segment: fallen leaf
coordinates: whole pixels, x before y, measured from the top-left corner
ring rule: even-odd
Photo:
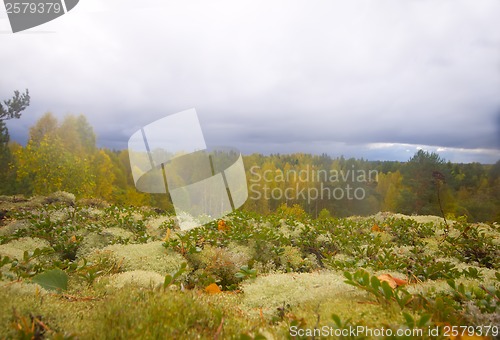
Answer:
[[[387,274],[382,274],[377,277],[381,282],[387,282],[391,288],[395,288],[398,286],[394,279],[393,279],[391,275]]]
[[[205,288],[205,291],[210,294],[214,294],[221,293],[221,291],[218,285],[214,283],[211,284]]]
[[[377,277],[381,282],[387,282],[392,289],[394,289],[398,287],[399,286],[406,285],[408,282],[405,280],[393,277],[389,274],[382,274]]]
[[[69,242],[70,240],[70,243],[76,243],[77,241],[76,236],[74,235],[70,238]]]
[[[168,228],[167,229],[166,235],[163,240],[165,242],[169,240],[170,238],[171,230],[172,229]]]
[[[227,224],[224,220],[219,220],[218,223],[218,230],[221,231],[225,231],[229,230],[229,226]]]
[[[394,277],[392,277],[394,281],[395,281],[398,286],[400,286],[408,284],[408,281],[406,280],[401,279]]]
[[[381,232],[381,231],[380,227],[376,224],[375,223],[371,229],[372,231],[377,232]]]

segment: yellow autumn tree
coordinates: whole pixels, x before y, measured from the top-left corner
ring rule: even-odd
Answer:
[[[37,121],[35,125],[31,127],[29,132],[30,140],[33,144],[38,145],[46,135],[55,134],[58,128],[58,120],[51,112],[47,112]]]
[[[20,148],[15,151],[15,163],[17,167],[17,181],[25,186],[27,194],[47,194],[60,190],[68,191],[79,197],[89,197],[94,194],[97,174],[102,175],[107,182],[110,175],[101,170],[95,171],[92,163],[94,159],[92,144],[95,149],[95,135],[83,116],[76,117],[72,116],[66,117],[62,124],[58,126],[58,120],[50,113],[46,113],[30,130],[30,139],[25,148]],[[102,155],[96,155],[101,167],[107,162],[103,159]]]
[[[113,183],[115,179],[115,175],[113,172],[114,167],[110,157],[102,150],[98,150],[92,159],[92,166],[94,174],[95,180],[95,184],[94,195],[102,198],[107,200],[111,200],[113,195]]]
[[[401,172],[397,171],[395,172],[381,173],[378,178],[377,191],[382,198],[381,206],[381,210],[386,211],[396,212],[398,207],[398,203],[400,198],[400,194],[402,187],[402,177]]]
[[[57,191],[62,190],[70,192],[80,197],[91,195],[94,185],[93,176],[90,170],[90,165],[88,161],[80,158],[67,151],[60,138],[54,135],[47,135],[42,138],[38,144],[30,140],[25,148],[17,149],[15,155],[17,162],[17,180],[20,181],[27,179],[31,186],[31,193],[45,195]]]

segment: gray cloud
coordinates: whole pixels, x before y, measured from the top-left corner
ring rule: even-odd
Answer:
[[[429,145],[454,149],[453,159],[495,161],[499,150],[500,28],[497,18],[500,6],[496,1],[395,1],[373,2],[327,1],[214,1],[161,2],[151,0],[138,5],[134,2],[113,0],[102,3],[95,0],[88,0],[79,4],[71,13],[40,28],[54,34],[0,34],[2,75],[0,98],[8,98],[14,89],[30,88],[32,105],[20,121],[9,123],[12,135],[21,142],[26,136],[28,127],[48,110],[61,117],[67,113],[85,113],[98,134],[100,145],[124,148],[129,136],[138,128],[164,116],[193,107],[197,109],[208,143],[238,146],[248,152],[290,152],[297,151],[339,153],[406,160],[408,145]],[[393,143],[392,147],[383,150],[370,148],[371,143]],[[8,29],[6,18],[0,16],[0,32]]]

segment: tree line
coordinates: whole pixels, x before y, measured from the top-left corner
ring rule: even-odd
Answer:
[[[271,213],[284,204],[289,206],[298,205],[314,217],[331,215],[341,217],[353,215],[368,215],[383,211],[399,212],[407,214],[465,216],[471,221],[500,221],[500,160],[492,166],[478,163],[456,164],[444,160],[437,154],[420,150],[406,162],[377,161],[301,153],[264,155],[256,154],[244,156],[244,160],[250,197],[242,208],[264,214]],[[20,94],[16,91],[14,97],[0,105],[0,195],[44,195],[61,190],[71,192],[79,198],[97,198],[121,205],[149,205],[173,212],[172,204],[168,195],[142,193],[135,190],[127,150],[113,150],[97,147],[95,132],[84,115],[68,115],[60,122],[52,113],[46,113],[30,128],[28,141],[25,146],[10,141],[5,120],[20,118],[20,114],[29,104],[29,93]]]
[[[260,196],[253,192],[260,189],[263,198],[265,190],[269,199],[255,200],[249,199],[245,205],[247,209],[265,213],[273,211],[283,204],[291,205],[298,204],[311,215],[318,216],[322,213],[342,217],[354,215],[368,215],[383,211],[397,212],[406,214],[433,215],[453,217],[466,216],[471,221],[500,221],[500,160],[492,165],[476,163],[460,164],[448,162],[435,153],[419,150],[407,162],[379,161],[339,157],[333,158],[327,155],[296,154],[263,156],[256,154],[245,157],[245,165],[249,187],[249,195]],[[301,190],[311,196],[297,194]],[[279,195],[288,189],[289,195]],[[347,195],[350,187],[351,197]],[[270,194],[274,190],[275,194]]]

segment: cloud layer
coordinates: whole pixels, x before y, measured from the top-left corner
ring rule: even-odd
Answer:
[[[181,2],[113,0],[102,3],[95,0],[85,0],[64,17],[25,33],[10,34],[6,15],[0,12],[1,65],[0,98],[8,98],[14,89],[30,88],[33,103],[21,120],[8,123],[12,134],[19,141],[26,139],[27,129],[47,110],[61,117],[68,113],[84,113],[95,128],[101,145],[123,149],[132,132],[154,120],[192,107],[196,107],[208,143],[236,146],[246,152],[291,152],[298,151],[362,157],[407,160],[418,146],[432,146],[455,161],[493,162],[500,158],[500,25],[497,19],[500,3],[492,0],[468,1],[387,0],[375,3],[370,1],[185,1]]]

